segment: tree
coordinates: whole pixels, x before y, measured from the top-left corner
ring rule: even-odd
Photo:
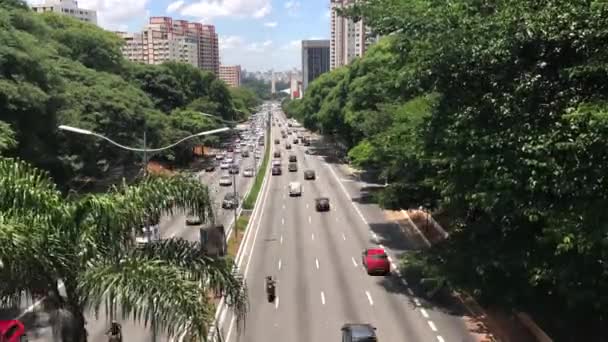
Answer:
[[[110,193],[83,196],[79,198],[62,196],[45,172],[40,171],[21,161],[0,158],[0,241],[3,247],[0,251],[0,300],[17,301],[25,294],[38,293],[59,293],[58,282],[62,281],[65,287],[66,297],[58,297],[60,307],[66,309],[76,318],[79,328],[72,340],[85,341],[84,309],[91,308],[98,310],[103,303],[111,303],[110,308],[120,304],[123,313],[149,322],[153,320],[156,326],[171,335],[188,330],[203,340],[214,317],[213,306],[208,296],[210,292],[220,293],[226,296],[226,301],[239,317],[244,317],[247,302],[246,291],[242,277],[233,271],[234,265],[230,259],[212,259],[203,255],[200,244],[174,239],[148,244],[139,249],[133,246],[133,230],[151,223],[152,218],[180,210],[192,211],[206,221],[213,214],[207,187],[188,177],[149,177],[135,185],[115,187]]]

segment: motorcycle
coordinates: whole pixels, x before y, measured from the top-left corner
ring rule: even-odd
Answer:
[[[266,291],[268,302],[272,302],[275,300],[276,296],[276,287],[275,282],[271,277],[267,277],[266,282]]]

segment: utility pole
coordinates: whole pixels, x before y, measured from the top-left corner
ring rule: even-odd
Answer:
[[[143,167],[143,171],[144,177],[147,176],[148,172],[147,168],[148,166],[147,144],[147,126],[145,122],[144,125],[143,144],[143,150],[144,148],[143,155],[143,163],[144,163]]]

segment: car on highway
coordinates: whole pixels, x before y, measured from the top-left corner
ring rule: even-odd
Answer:
[[[25,328],[22,322],[18,320],[0,320],[0,342],[24,342],[28,341],[27,335],[25,331]]]
[[[222,161],[220,164],[220,169],[224,170],[229,168],[230,167],[230,163],[227,161]]]
[[[232,193],[234,192],[230,192],[225,195],[223,200],[222,203],[222,208],[225,209],[233,209],[238,206],[238,194]]]
[[[307,180],[314,180],[316,179],[316,175],[314,170],[309,170],[311,169],[304,171],[304,179]]]
[[[289,188],[289,196],[301,196],[302,194],[302,184],[298,182],[290,182],[289,185],[288,190]]]
[[[236,148],[235,151],[235,153],[241,153],[241,148]]]
[[[370,324],[352,323],[348,323],[343,325],[341,329],[342,333],[342,342],[377,342],[376,328]]]
[[[272,162],[272,167],[279,166],[281,165],[281,161],[278,159],[273,159]]]
[[[329,198],[325,197],[319,197],[315,199],[315,205],[316,211],[320,211],[318,212],[325,211],[329,211],[330,209],[330,203]]]
[[[298,164],[294,162],[290,162],[288,165],[288,171],[291,172],[297,172],[298,168],[297,165]]]
[[[220,177],[219,184],[221,186],[231,186],[232,184],[232,177],[228,175],[225,175]]]
[[[239,165],[234,164],[230,167],[229,172],[229,174],[239,174],[240,170],[238,166]]]
[[[222,154],[217,154],[215,157],[216,160],[222,160],[224,159],[224,155]]]
[[[204,170],[207,172],[213,172],[215,169],[215,165],[213,164],[208,164],[205,168]]]
[[[243,173],[243,176],[246,177],[253,177],[254,175],[254,169],[252,168],[246,168]]]
[[[234,159],[233,157],[229,157],[225,159],[225,162],[230,163],[228,164],[233,164],[234,163]]]
[[[273,156],[275,158],[281,158],[281,152],[279,151],[274,151]]]
[[[296,138],[293,139],[293,144],[298,144],[298,139]]]
[[[229,146],[231,147],[227,147],[227,152],[233,152],[234,151],[233,147]]]
[[[297,156],[292,154],[293,155],[289,155],[289,162],[297,162]]]
[[[249,157],[249,151],[247,150],[243,150],[241,154],[242,157],[245,158]]]
[[[280,140],[279,139],[275,139],[274,142],[274,144],[280,144]]]
[[[366,269],[368,274],[381,274],[385,275],[390,274],[390,263],[388,260],[388,256],[384,250],[385,249],[375,247],[365,249],[362,253],[362,264]]]
[[[192,213],[189,213],[186,217],[185,221],[186,225],[198,225],[202,224],[202,221],[199,216]]]
[[[285,143],[285,149],[286,149],[290,150],[291,148],[291,144],[287,143],[286,145]]]
[[[276,175],[281,175],[282,173],[281,167],[279,166],[273,166],[271,172],[273,176]]]

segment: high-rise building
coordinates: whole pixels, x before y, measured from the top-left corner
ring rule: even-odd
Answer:
[[[239,87],[241,84],[241,66],[239,65],[231,66],[227,66],[221,65],[219,72],[219,79],[225,82],[228,86],[233,87]]]
[[[304,92],[307,88],[309,83],[323,73],[329,71],[330,67],[330,40],[303,40],[301,52],[302,54],[302,83]]]
[[[330,28],[331,35],[330,40],[330,70],[349,64],[354,58],[363,56],[370,45],[376,42],[378,37],[372,34],[371,30],[364,23],[362,19],[356,22],[350,19],[344,18],[338,15],[337,9],[345,7],[356,2],[358,0],[330,0],[331,19]]]
[[[199,68],[210,71],[217,75],[219,71],[219,48],[214,26],[180,20],[174,20],[169,17],[151,17],[141,33],[132,33],[117,32],[125,41],[122,50],[124,57],[130,60],[148,64],[160,64],[167,61],[177,61],[190,64]]]
[[[79,8],[77,1],[73,0],[44,0],[46,1],[42,4],[31,5],[32,10],[39,13],[48,12],[53,12],[68,15],[78,19],[82,21],[91,23],[97,25],[97,16],[96,11]]]

